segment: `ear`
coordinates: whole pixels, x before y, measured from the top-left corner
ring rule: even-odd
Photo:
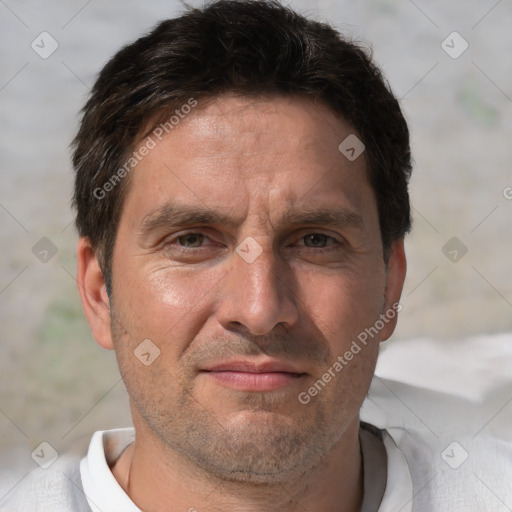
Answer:
[[[78,262],[77,281],[83,309],[93,335],[97,343],[104,348],[112,350],[113,348],[111,330],[110,307],[109,299],[107,293],[104,278],[98,260],[88,238],[83,237],[78,240],[77,255]]]
[[[393,242],[390,250],[390,254],[387,267],[385,299],[384,309],[383,313],[387,320],[384,327],[381,331],[381,341],[385,341],[391,336],[395,329],[398,318],[398,312],[403,308],[399,303],[405,278],[407,266],[403,238]]]

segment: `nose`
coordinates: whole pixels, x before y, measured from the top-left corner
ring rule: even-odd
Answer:
[[[221,297],[217,307],[217,317],[220,324],[227,330],[234,330],[254,335],[264,335],[269,333],[280,324],[287,329],[296,323],[298,319],[297,297],[294,288],[290,270],[287,266],[285,261],[275,255],[272,249],[268,247],[252,261],[235,252],[232,256],[230,270],[222,281],[221,288]]]

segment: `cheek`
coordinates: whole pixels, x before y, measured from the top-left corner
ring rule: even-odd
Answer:
[[[383,270],[381,273],[365,271],[347,271],[337,275],[315,276],[312,281],[308,280],[302,283],[302,295],[307,303],[312,319],[330,342],[330,348],[333,353],[341,353],[364,329],[373,325],[378,318],[383,305],[385,286],[385,275]]]
[[[332,407],[332,413],[340,425],[346,422],[347,411],[358,411],[367,392],[374,372],[379,350],[379,335],[372,336],[367,333],[379,318],[382,309],[385,285],[384,272],[380,275],[374,272],[347,273],[316,282],[314,295],[310,291],[308,302],[312,320],[323,334],[330,353],[330,362],[320,369],[304,391],[316,393],[317,387],[322,389],[315,398],[326,407]],[[317,384],[318,380],[329,381],[325,388]],[[311,289],[310,283],[307,289]]]
[[[219,279],[210,272],[202,272],[200,278],[197,273],[188,272],[184,269],[173,269],[142,265],[137,266],[135,261],[129,279],[119,279],[115,282],[114,291],[116,298],[117,313],[121,318],[132,338],[142,339],[149,338],[162,348],[172,346],[179,350],[195,336],[206,319],[211,309],[215,295],[215,284]]]
[[[179,360],[180,355],[198,334],[207,317],[213,291],[202,279],[204,287],[195,281],[192,277],[179,272],[153,268],[149,270],[143,266],[135,270],[135,265],[129,279],[118,278],[114,284],[113,319],[113,334],[117,357],[121,373],[132,398],[142,409],[145,401],[157,399],[153,396],[156,383],[160,389],[173,390],[177,392],[180,388]]]

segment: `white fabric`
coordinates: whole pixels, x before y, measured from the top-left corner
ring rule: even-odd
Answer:
[[[385,344],[380,356],[370,391],[361,411],[361,419],[387,431],[405,455],[412,475],[414,496],[412,512],[504,512],[512,510],[512,334],[480,336],[452,341],[427,339],[395,340]]]
[[[387,431],[383,431],[383,439],[388,459],[387,486],[380,506],[377,512],[411,512],[413,496],[413,488],[412,479],[406,459],[403,453],[399,450],[394,441]]]
[[[38,468],[28,473],[12,488],[8,490],[2,490],[0,502],[0,512],[91,512],[81,488],[81,481],[79,467],[79,458],[61,455],[48,469]]]
[[[107,431],[98,431],[92,437],[87,456],[82,459],[80,465],[80,470],[83,488],[92,512],[141,512],[124,491],[115,478],[110,469],[107,460],[114,462],[128,445],[134,440],[135,434],[133,428],[126,428]]]

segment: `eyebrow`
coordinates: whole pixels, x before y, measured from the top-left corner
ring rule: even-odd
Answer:
[[[142,220],[140,229],[140,233],[143,235],[171,226],[187,226],[197,224],[204,224],[209,225],[222,224],[232,228],[238,223],[232,218],[219,212],[209,209],[196,206],[189,206],[177,204],[166,203],[146,215]]]
[[[140,232],[142,236],[173,226],[189,226],[197,224],[210,225],[222,225],[232,228],[239,226],[241,221],[215,210],[192,205],[191,206],[174,203],[166,203],[147,214],[141,221]],[[363,220],[361,215],[345,208],[340,207],[332,208],[308,208],[304,209],[295,207],[288,210],[274,227],[280,227],[284,225],[308,225],[332,227],[361,229],[363,225]]]
[[[296,224],[319,225],[335,227],[352,228],[362,229],[363,225],[363,219],[361,215],[345,208],[339,207],[334,208],[320,208],[314,209],[310,208],[304,209],[290,209],[279,222],[279,224]]]

